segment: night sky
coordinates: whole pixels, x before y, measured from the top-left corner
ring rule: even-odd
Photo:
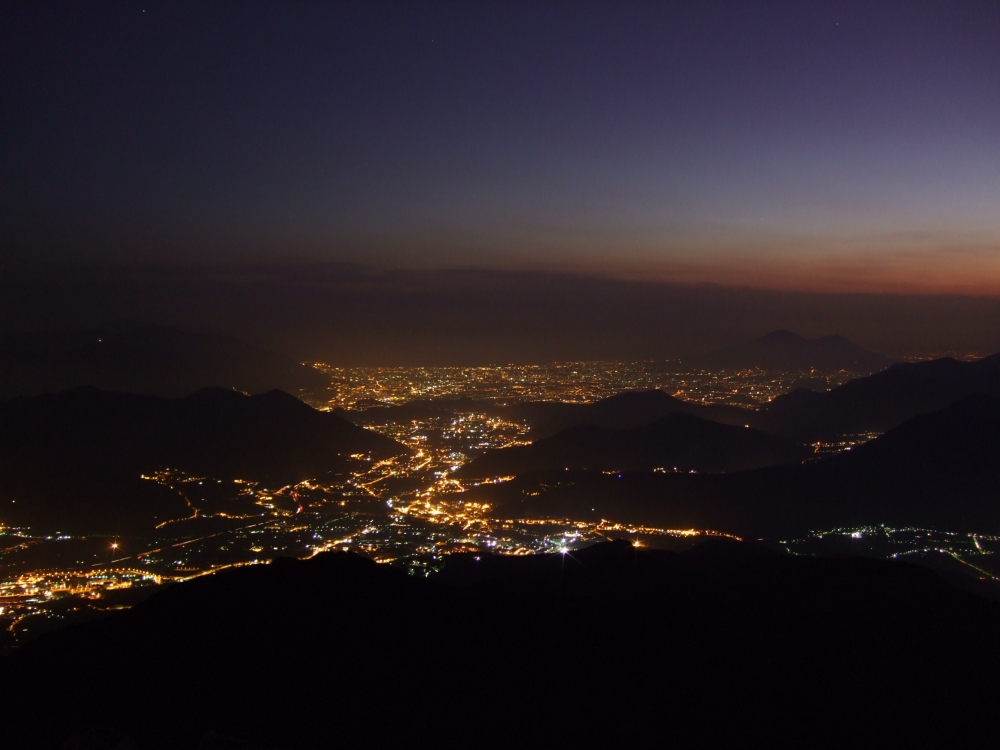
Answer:
[[[624,277],[800,290],[1000,292],[1000,8],[997,2],[813,2],[402,3],[149,2],[12,3],[0,11],[3,251],[8,260],[55,262],[346,262],[381,268],[482,268],[578,271]]]

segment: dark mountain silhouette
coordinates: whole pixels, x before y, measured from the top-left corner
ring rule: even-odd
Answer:
[[[1000,353],[977,361],[965,362],[949,358],[915,363],[900,363],[874,375],[854,380],[828,392],[812,394],[807,391],[797,391],[777,398],[758,413],[749,415],[748,422],[765,431],[799,440],[809,440],[829,438],[848,433],[883,432],[920,414],[938,410],[975,393],[1000,396]]]
[[[184,510],[176,495],[153,483],[139,479],[141,474],[168,467],[216,478],[246,478],[274,487],[343,469],[346,455],[369,452],[378,458],[405,453],[407,449],[392,440],[363,429],[334,414],[317,411],[280,390],[252,397],[221,388],[205,389],[181,399],[113,393],[87,388],[57,394],[16,399],[0,404],[0,520],[9,524],[48,528],[112,531],[150,523]]]
[[[872,441],[843,454],[805,464],[718,475],[627,473],[620,478],[592,472],[556,472],[474,490],[469,498],[491,503],[494,514],[505,517],[570,517],[604,519],[672,528],[710,528],[750,538],[790,536],[810,530],[867,525],[933,528],[954,531],[1000,534],[1000,401],[980,394],[943,410],[915,418]],[[540,494],[532,494],[539,483],[548,485]]]
[[[507,404],[487,400],[462,398],[423,399],[396,406],[372,408],[344,413],[350,420],[362,425],[446,416],[460,411],[474,411],[525,423],[530,427],[530,437],[534,440],[549,436],[571,427],[590,425],[619,429],[631,428],[651,423],[669,414],[682,413],[727,424],[745,425],[752,412],[738,407],[719,405],[708,406],[679,399],[659,390],[625,392],[590,403],[573,403],[550,401],[530,401]]]
[[[681,413],[673,413],[647,425],[626,429],[617,429],[587,425],[567,429],[553,436],[537,440],[530,445],[491,450],[461,468],[457,475],[471,477],[486,477],[565,469],[607,471],[651,470],[659,467],[671,470],[708,472],[736,471],[799,462],[813,455],[812,449],[752,429],[720,424]]]
[[[45,636],[0,661],[0,698],[5,708],[4,743],[22,749],[62,747],[122,747],[128,740],[141,750],[206,747],[294,748],[348,746],[395,747],[428,737],[439,747],[609,746],[668,743],[680,747],[951,747],[974,743],[997,732],[1000,606],[951,587],[927,570],[901,563],[855,559],[821,559],[736,551],[724,544],[688,553],[636,550],[627,541],[596,545],[564,556],[449,558],[441,576],[427,579],[346,554],[325,554],[308,561],[279,560],[175,585],[129,611]]]
[[[861,373],[873,373],[890,366],[895,361],[888,357],[865,349],[840,336],[828,336],[813,340],[807,339],[787,330],[777,330],[751,342],[720,349],[692,358],[692,364],[711,370],[735,370],[749,368],[758,368],[775,371],[807,371],[812,369],[828,372],[844,370]]]
[[[590,425],[618,429],[631,428],[649,424],[669,414],[680,413],[728,424],[746,424],[748,411],[737,407],[720,406],[707,406],[679,399],[659,390],[624,392],[589,404],[578,404],[558,402],[526,402],[508,407],[503,413],[510,419],[526,421],[531,427],[530,435],[534,440],[549,436],[571,427]]]
[[[286,356],[224,335],[160,326],[141,326],[104,326],[88,330],[8,335],[0,339],[0,400],[62,391],[77,387],[88,386],[114,391],[181,397],[204,387],[219,386],[257,394],[278,388],[293,393],[324,391],[330,381],[321,373]]]
[[[685,401],[658,390],[626,392],[588,404],[556,402],[525,402],[505,406],[471,399],[417,401],[399,406],[371,409],[346,415],[359,424],[372,424],[389,419],[420,418],[445,415],[456,410],[480,411],[528,423],[532,440],[544,438],[571,427],[591,425],[620,429],[640,427],[677,412],[728,425],[749,425],[765,432],[803,442],[837,438],[845,434],[883,432],[921,414],[938,410],[978,392],[1000,397],[1000,353],[977,361],[965,362],[949,358],[915,363],[899,363],[868,377],[858,378],[825,393],[802,389],[777,397],[758,411],[723,405],[708,406]]]
[[[806,410],[813,408],[814,404],[823,401],[822,392],[806,388],[797,388],[789,392],[782,394],[762,406],[762,411],[766,412],[773,417],[793,414],[801,410]],[[760,421],[761,417],[755,415],[751,418],[756,421]]]

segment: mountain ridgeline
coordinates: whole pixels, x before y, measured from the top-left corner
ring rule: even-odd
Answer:
[[[839,360],[809,359],[818,368],[841,364],[841,368],[855,371],[878,370],[874,374],[854,379],[829,391],[798,390],[782,395],[757,410],[725,405],[708,405],[682,400],[660,390],[626,392],[586,404],[545,401],[502,404],[483,399],[452,399],[420,400],[397,406],[379,407],[343,414],[357,424],[366,425],[443,416],[464,411],[475,411],[527,424],[532,441],[548,437],[566,429],[588,425],[617,429],[628,429],[644,426],[671,414],[686,414],[722,424],[751,427],[800,442],[831,440],[844,435],[884,432],[920,414],[938,410],[977,393],[1000,397],[1000,354],[969,362],[949,358],[911,363],[894,363],[881,355],[861,356],[856,346],[836,336],[810,342],[787,332],[776,332],[747,347],[789,349],[793,351],[816,349],[855,352]],[[758,367],[762,363],[777,367],[774,361],[758,359]],[[785,365],[791,369],[798,360],[789,360]]]
[[[910,363],[898,363],[872,375],[855,379],[829,391],[819,392],[802,389],[780,396],[756,410],[720,405],[708,406],[685,401],[656,390],[624,393],[589,404],[572,404],[548,402],[528,402],[507,407],[500,413],[529,423],[533,439],[549,436],[563,429],[587,424],[622,429],[646,425],[669,414],[682,413],[729,425],[748,425],[764,432],[802,442],[834,439],[844,435],[884,432],[922,414],[936,411],[976,394],[1000,397],[1000,353],[967,363],[950,358]]]
[[[724,405],[704,405],[676,398],[660,390],[625,392],[587,404],[552,402],[526,402],[513,405],[504,410],[503,416],[514,420],[523,421],[530,425],[532,438],[536,440],[569,428],[588,425],[617,429],[639,427],[671,414],[685,414],[725,424],[744,425],[747,410]]]
[[[568,470],[625,471],[664,469],[673,471],[724,472],[746,470],[782,464],[798,463],[813,455],[812,449],[753,429],[720,424],[677,411],[644,426],[622,429],[585,425],[566,429],[552,436],[539,439],[528,445],[491,450],[461,468],[457,474],[468,477],[484,477],[525,474],[530,472]]]
[[[475,503],[495,529],[531,528],[548,535],[554,519],[589,521],[671,529],[713,530],[763,544],[715,536],[680,553],[643,546],[693,538],[639,529],[635,536],[547,555],[502,555],[465,545],[469,527],[456,524],[463,545],[447,555],[440,521],[417,533],[437,572],[401,552],[394,566],[333,552],[224,570],[166,587],[131,609],[43,635],[0,659],[0,699],[11,717],[1,736],[12,748],[269,749],[340,745],[399,746],[425,736],[439,746],[598,746],[674,744],[680,747],[947,747],[977,743],[999,731],[1000,605],[948,584],[949,564],[963,568],[961,585],[978,592],[1000,576],[983,534],[1000,536],[1000,354],[973,363],[950,360],[895,365],[827,392],[795,391],[756,410],[689,403],[658,390],[627,392],[589,404],[542,402],[508,404],[472,399],[424,401],[351,413],[320,412],[281,390],[251,396],[226,388],[206,388],[179,399],[82,388],[0,402],[0,523],[44,533],[142,536],[169,520],[194,518],[189,497],[144,476],[166,468],[198,478],[247,479],[273,489],[306,479],[357,481],[355,453],[382,459],[410,453],[404,445],[359,426],[477,411],[528,424],[532,444],[487,451],[457,469],[463,479],[514,476],[506,482],[468,482],[457,503]],[[941,549],[935,572],[898,560],[792,555],[778,551],[801,535],[833,528],[846,545],[861,526],[910,529],[921,547],[927,530],[976,534],[973,563]],[[820,459],[799,442],[884,430],[880,437]],[[845,356],[843,342],[823,339],[807,347],[814,362],[818,346]],[[379,489],[404,496],[393,475],[381,475]],[[171,548],[209,537],[181,529]],[[789,351],[801,345],[776,333],[768,344]],[[387,535],[394,546],[404,527],[393,514]],[[287,555],[310,548],[297,539]],[[337,506],[332,521],[351,515]]]
[[[996,397],[1000,395],[1000,353],[970,362],[948,358],[914,363],[899,363],[868,377],[856,379],[828,392],[820,393],[797,391],[777,398],[747,421],[765,431],[799,440],[825,439],[852,433],[883,432],[921,414],[942,409],[960,400],[979,393]]]
[[[624,430],[650,424],[670,414],[686,414],[722,424],[751,427],[770,434],[801,442],[836,439],[844,435],[884,432],[919,415],[941,409],[977,393],[1000,398],[1000,353],[969,362],[949,358],[913,363],[897,363],[873,375],[858,378],[830,391],[820,392],[802,389],[780,396],[756,410],[723,405],[706,405],[685,401],[658,390],[626,392],[588,404],[549,402],[527,402],[501,406],[488,401],[458,400],[423,401],[344,414],[358,424],[374,424],[391,420],[445,414],[463,410],[474,410],[526,423],[533,441],[548,437],[566,429],[588,425]]]
[[[830,372],[843,370],[861,374],[869,374],[882,370],[895,362],[890,357],[868,350],[840,336],[828,336],[811,340],[786,330],[777,330],[753,341],[715,350],[702,355],[690,358],[691,363],[708,370],[737,370],[755,368],[772,371],[804,371],[815,370]]]
[[[106,392],[88,387],[51,395],[19,398],[0,404],[0,520],[9,525],[106,531],[117,523],[121,531],[148,524],[184,510],[176,495],[138,477],[168,467],[192,474],[221,478],[242,478],[279,486],[343,470],[348,455],[362,452],[380,458],[404,454],[409,450],[392,440],[359,427],[333,413],[317,411],[287,393],[275,390],[255,397],[220,388],[204,389],[182,399]]]
[[[911,465],[890,450],[876,465],[861,458],[898,439],[891,434],[847,456],[802,467],[791,466],[810,456],[798,443],[837,438],[846,433],[883,432],[977,394],[1000,398],[1000,354],[969,363],[950,359],[898,364],[825,393],[797,390],[755,410],[690,403],[660,391],[627,392],[589,404],[542,402],[502,404],[479,400],[431,401],[345,414],[361,424],[458,409],[479,410],[528,424],[533,445],[489,451],[462,467],[460,477],[559,473],[558,487],[566,487],[569,472],[648,472],[653,469],[735,474],[727,478],[625,477],[612,487],[594,477],[574,479],[573,488],[519,496],[517,503],[505,496],[530,480],[491,490],[493,512],[566,515],[578,508],[610,518],[667,523],[670,528],[702,527],[763,534],[849,522],[927,523],[986,531],[998,527],[986,498],[992,490],[992,433],[980,422],[957,431],[955,441],[969,449],[944,466],[936,458],[951,453],[932,436],[907,450],[923,459]],[[363,453],[379,457],[403,454],[407,449],[334,413],[322,413],[277,390],[251,398],[227,389],[206,389],[181,400],[80,389],[0,403],[0,521],[8,524],[104,531],[110,523],[128,529],[178,515],[178,497],[137,477],[165,466],[215,478],[241,477],[275,486],[345,470],[348,455]],[[964,405],[942,413],[950,419],[972,419]],[[991,418],[993,401],[986,399],[982,419]],[[631,495],[618,497],[630,485]]]
[[[450,556],[442,573],[429,579],[341,552],[232,570],[172,587],[127,612],[48,635],[0,661],[0,699],[13,720],[4,729],[5,741],[16,748],[117,747],[164,750],[183,747],[302,748],[359,745],[393,748],[430,736],[439,747],[598,746],[673,744],[682,747],[944,747],[972,744],[998,731],[1000,606],[947,585],[931,572],[905,563],[855,559],[819,559],[771,553],[749,544],[717,540],[683,553],[635,549],[629,542],[602,543],[564,556]]]
[[[182,397],[202,388],[220,386],[251,393],[263,393],[277,388],[292,393],[320,393],[328,387],[330,380],[316,370],[305,366],[285,355],[221,334],[155,325],[106,325],[86,330],[15,334],[0,337],[0,400],[58,392],[79,387],[93,387],[111,391],[157,395],[167,397]]]
[[[618,429],[639,427],[671,414],[686,414],[724,424],[745,425],[749,410],[725,405],[705,405],[683,400],[656,389],[645,391],[628,391],[589,403],[573,403],[553,401],[527,401],[506,405],[482,399],[422,399],[396,406],[378,407],[349,412],[343,412],[344,416],[361,425],[383,424],[390,421],[403,422],[444,416],[463,411],[473,411],[528,424],[532,439],[547,437],[566,429],[586,425]]]
[[[884,525],[999,534],[1000,526],[1000,400],[978,394],[938,412],[924,414],[853,450],[818,461],[726,474],[656,474],[649,472],[624,473],[621,477],[592,472],[555,471],[473,491],[472,499],[489,503],[494,514],[501,517],[580,517],[674,528],[710,528],[750,538],[778,538],[817,529]]]

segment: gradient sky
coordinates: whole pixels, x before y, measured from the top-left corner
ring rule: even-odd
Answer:
[[[150,2],[7,3],[0,10],[0,211],[4,260],[56,263],[347,262],[378,268],[466,268],[579,271],[621,277],[797,290],[1000,293],[1000,2],[728,2],[330,3]]]

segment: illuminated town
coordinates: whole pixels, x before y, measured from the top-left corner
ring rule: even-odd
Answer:
[[[500,519],[489,516],[489,505],[467,500],[471,487],[512,480],[502,476],[473,480],[455,478],[458,468],[485,450],[529,442],[528,425],[476,411],[459,410],[415,420],[393,421],[391,417],[366,425],[412,449],[408,455],[378,461],[360,453],[350,457],[350,470],[334,477],[269,488],[252,481],[193,476],[163,467],[141,477],[173,489],[186,500],[186,514],[161,522],[147,537],[74,536],[47,529],[0,527],[0,626],[8,637],[7,646],[80,616],[126,607],[164,584],[183,581],[230,567],[264,563],[278,557],[306,558],[328,550],[356,551],[378,562],[406,566],[412,574],[429,575],[453,553],[518,555],[567,551],[600,540],[627,537],[636,545],[681,550],[718,531],[707,529],[666,529],[618,525],[603,519]],[[442,396],[509,403],[520,400],[588,402],[627,390],[660,388],[699,403],[756,406],[807,381],[823,380],[830,388],[851,378],[851,373],[684,372],[676,363],[592,363],[466,368],[318,368],[331,375],[333,399],[311,402],[316,408],[362,409]],[[985,561],[1000,545],[996,538],[881,529],[828,532],[781,544],[798,555],[835,550],[846,541],[850,550],[883,557],[939,555],[993,578],[1000,570]],[[865,433],[814,446],[818,456],[842,451],[876,436]]]
[[[704,404],[725,404],[754,408],[796,388],[807,387],[816,390],[832,389],[860,375],[846,370],[829,373],[816,371],[776,372],[753,368],[737,371],[708,371],[687,366],[680,360],[638,362],[601,361],[482,367],[444,367],[340,368],[321,363],[312,363],[315,368],[330,376],[332,397],[326,406],[354,410],[404,403],[411,400],[448,397],[491,400],[503,403],[544,400],[577,403],[592,402],[624,391],[660,389],[684,399]]]
[[[995,555],[1000,549],[1000,536],[952,532],[918,528],[892,528],[881,526],[874,526],[816,531],[801,538],[781,541],[781,545],[791,554],[805,555],[824,554],[859,555],[889,559],[918,561],[941,572],[958,573],[993,582],[1000,582],[1000,559]]]

